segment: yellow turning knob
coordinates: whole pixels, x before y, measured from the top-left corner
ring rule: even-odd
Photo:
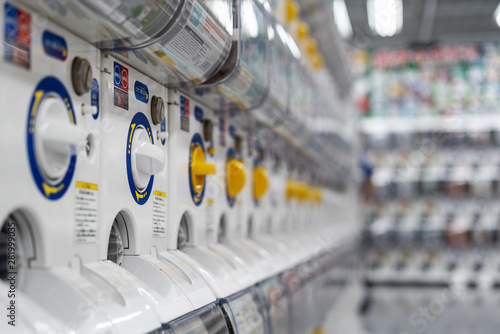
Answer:
[[[285,19],[286,23],[289,23],[297,18],[299,14],[300,8],[297,2],[296,1],[286,0],[285,3]]]
[[[310,33],[310,29],[306,22],[301,21],[297,24],[296,28],[296,32],[295,30],[297,40],[301,41],[306,39],[308,38]]]
[[[204,187],[206,175],[211,175],[216,173],[216,169],[215,164],[207,163],[205,161],[205,154],[201,146],[197,145],[192,149],[191,155],[191,179],[194,191],[197,194],[201,193]]]
[[[296,183],[295,182],[291,180],[287,180],[286,185],[286,199],[289,200],[293,199],[296,195],[297,194],[297,190]]]
[[[309,193],[308,186],[304,183],[299,183],[297,186],[297,196],[299,200],[303,201],[307,200]]]
[[[253,173],[254,193],[254,197],[258,200],[263,197],[267,190],[268,189],[269,181],[267,170],[263,167],[254,167]]]
[[[308,56],[313,56],[318,50],[318,45],[316,40],[312,38],[307,38],[307,39],[305,42],[305,50]]]
[[[311,63],[312,67],[314,70],[318,70],[322,68],[324,65],[324,58],[322,54],[317,52],[315,54],[311,55]]]
[[[235,159],[229,159],[226,166],[226,176],[227,188],[229,197],[235,197],[243,188],[245,184],[246,180],[246,175],[243,163]]]

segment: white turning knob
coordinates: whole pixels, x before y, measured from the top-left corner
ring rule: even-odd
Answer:
[[[139,126],[134,133],[132,141],[131,162],[132,174],[134,182],[139,189],[143,189],[147,187],[149,180],[151,176],[157,174],[163,170],[165,163],[165,153],[159,148],[151,143],[147,131],[141,126]]]
[[[88,134],[87,131],[77,126],[70,121],[71,115],[65,103],[60,98],[53,96],[49,96],[42,100],[38,112],[35,129],[35,145],[37,161],[42,171],[50,180],[57,181],[64,176],[68,168],[71,156],[84,148]]]

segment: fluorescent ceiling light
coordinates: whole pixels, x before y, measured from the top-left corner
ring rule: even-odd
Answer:
[[[394,36],[402,30],[403,22],[403,4],[402,0],[367,0],[367,4],[368,22],[370,27],[374,32],[383,37],[387,37]]]
[[[497,6],[497,7],[494,13],[494,18],[496,22],[496,23],[500,28],[500,2]]]
[[[338,31],[341,36],[345,39],[352,37],[353,31],[348,12],[346,7],[345,0],[333,0],[333,10],[334,20]]]

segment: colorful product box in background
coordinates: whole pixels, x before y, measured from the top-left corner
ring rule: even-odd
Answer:
[[[432,48],[408,50],[404,49],[361,51],[354,52],[351,56],[354,74],[356,76],[355,93],[359,111],[363,117],[408,117],[495,114],[499,112],[500,98],[500,45],[492,44],[470,45],[438,46]]]

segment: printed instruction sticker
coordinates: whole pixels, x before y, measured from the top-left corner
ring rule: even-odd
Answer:
[[[7,62],[29,69],[31,62],[31,14],[7,2],[4,6],[5,21],[4,34],[4,58]]]
[[[166,217],[167,209],[167,197],[166,193],[159,191],[155,190],[153,193],[153,238],[166,238],[166,223],[167,219]]]
[[[192,11],[186,26],[181,30],[160,50],[156,52],[161,58],[175,68],[184,68],[190,78],[197,79],[202,78],[218,63],[222,61],[224,54],[230,50],[227,41],[229,37],[225,31],[214,21],[203,7],[196,0],[188,2],[188,11],[191,4]]]
[[[98,208],[98,185],[84,182],[76,182],[75,220],[75,241],[78,243],[96,243],[97,241]]]

